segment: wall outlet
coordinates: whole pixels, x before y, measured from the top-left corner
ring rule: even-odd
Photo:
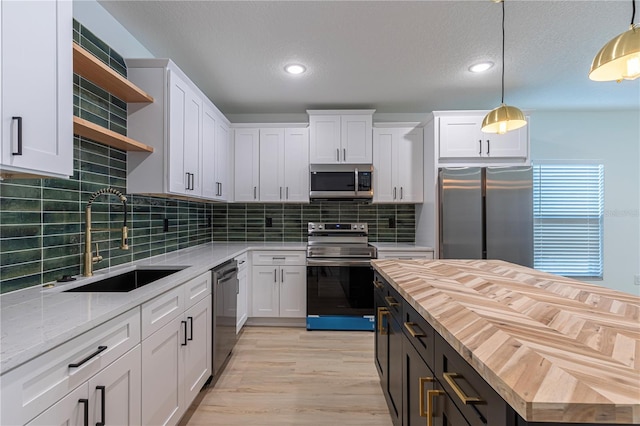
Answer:
[[[640,274],[636,274],[635,276],[634,283],[636,286],[640,286]]]
[[[272,227],[273,225],[273,219],[270,217],[266,217],[265,220],[265,227]]]
[[[164,218],[163,221],[163,232],[168,232],[169,230],[169,220],[168,218]]]
[[[391,229],[395,229],[396,227],[396,221],[394,217],[389,217],[388,220],[388,227]]]

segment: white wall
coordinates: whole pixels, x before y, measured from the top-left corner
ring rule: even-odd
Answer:
[[[531,145],[531,157],[533,162],[545,160],[600,160],[604,165],[605,180],[604,201],[605,212],[604,225],[604,267],[603,280],[593,283],[634,294],[640,294],[640,287],[633,284],[635,275],[640,273],[640,110],[631,111],[590,111],[586,112],[542,111],[532,112],[530,125]]]
[[[111,15],[95,0],[73,0],[73,17],[122,56],[125,58],[153,58],[154,56],[136,39]]]

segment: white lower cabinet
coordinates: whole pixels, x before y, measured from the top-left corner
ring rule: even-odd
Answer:
[[[236,333],[239,333],[247,320],[249,309],[248,301],[249,299],[249,281],[250,277],[249,270],[249,260],[248,255],[246,252],[234,259],[237,261],[238,273],[238,291],[237,298],[236,321]]]
[[[123,420],[116,424],[133,425],[140,424],[140,308],[135,308],[74,338],[3,375],[1,379],[2,386],[0,424],[5,425],[41,424],[74,424],[81,412],[83,425],[84,403],[79,403],[79,399],[87,399],[89,419],[99,419],[104,406],[106,416]],[[101,392],[97,386],[104,387],[104,399]]]
[[[140,347],[139,345],[79,387],[31,421],[27,425],[34,426],[65,425],[71,426],[76,425],[99,424],[108,425],[140,425],[141,404],[140,383]]]
[[[140,344],[132,350],[89,380],[89,424],[117,425],[140,425],[141,416],[141,357]]]
[[[177,424],[184,413],[211,374],[211,274],[208,272],[142,305],[142,324],[143,336],[149,336],[142,341],[142,425]],[[207,291],[190,291],[202,287],[205,282]],[[189,294],[198,294],[200,299],[189,298]],[[163,325],[157,330],[157,323]],[[150,335],[148,329],[155,330]]]
[[[304,252],[253,252],[251,292],[252,296],[252,304],[251,317],[268,317],[301,318],[306,316],[306,269]]]

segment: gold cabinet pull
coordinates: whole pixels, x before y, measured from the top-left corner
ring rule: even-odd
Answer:
[[[376,280],[375,281],[374,279],[373,284],[377,289],[381,289],[384,288],[384,285]]]
[[[449,384],[454,391],[460,400],[465,404],[476,404],[485,402],[481,398],[469,396],[465,394],[463,390],[459,387],[455,381],[456,378],[463,378],[462,374],[456,373],[443,373],[444,380]]]
[[[427,426],[433,426],[434,408],[432,405],[433,398],[445,394],[445,392],[441,390],[427,390],[427,410],[426,414],[427,420]]]
[[[386,335],[389,333],[388,332],[383,325],[383,317],[389,314],[390,313],[386,307],[379,307],[378,310],[378,332],[382,335]]]
[[[420,397],[419,406],[419,415],[422,417],[428,417],[428,408],[426,411],[425,408],[424,387],[426,383],[435,381],[435,377],[419,377],[419,399]]]
[[[412,322],[404,322],[404,325],[405,329],[409,332],[412,337],[424,337],[427,335],[421,330],[420,330],[416,323]],[[415,331],[417,327],[419,331]]]
[[[400,306],[400,304],[395,298],[391,296],[386,296],[385,299],[388,305],[391,306]]]

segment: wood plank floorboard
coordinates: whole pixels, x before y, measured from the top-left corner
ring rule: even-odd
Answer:
[[[366,332],[322,331],[308,331],[303,328],[259,327],[245,327],[226,368],[215,385],[204,390],[199,404],[192,407],[191,416],[187,415],[182,423],[190,426],[209,425],[349,425],[392,426],[374,362],[374,334]]]

